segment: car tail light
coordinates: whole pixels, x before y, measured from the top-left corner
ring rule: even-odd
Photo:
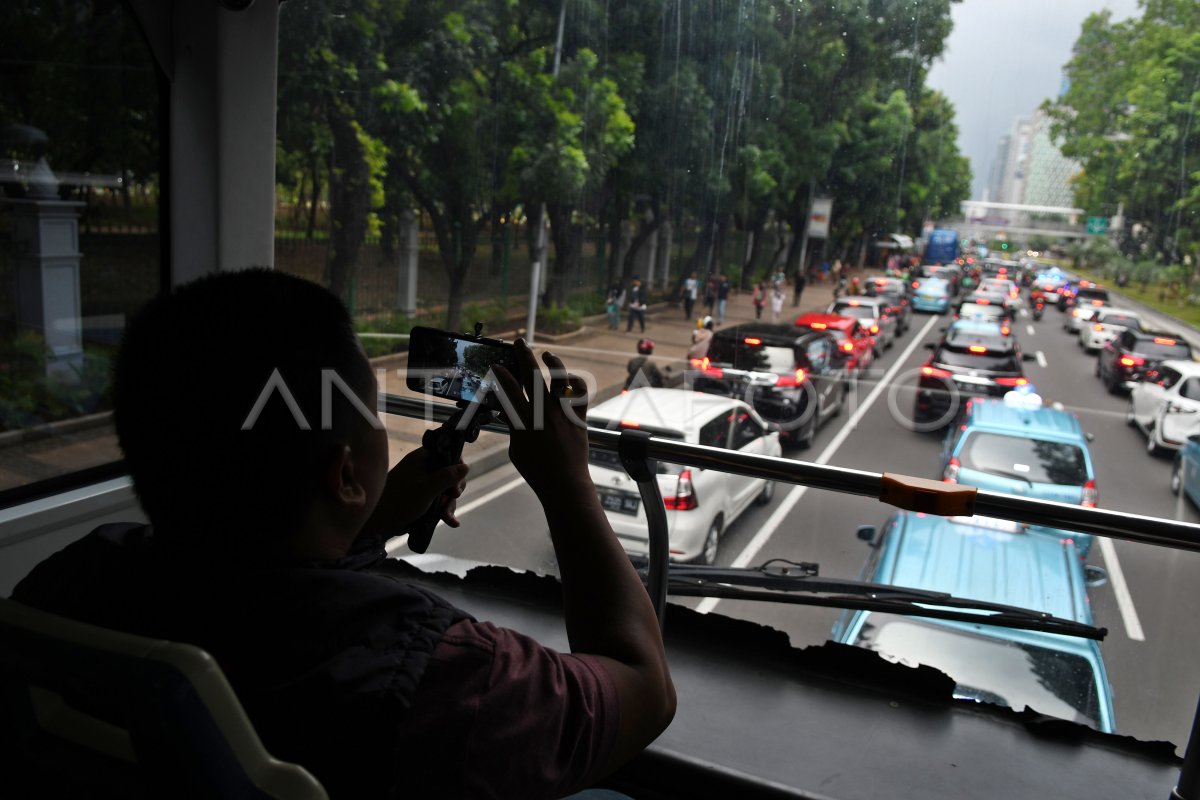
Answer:
[[[678,476],[676,490],[673,496],[664,497],[665,508],[669,510],[691,510],[698,507],[698,501],[694,487],[690,470],[685,468]]]
[[[980,345],[972,345],[968,347],[969,352],[977,354],[984,354],[988,352],[987,347]]]
[[[947,483],[958,483],[958,476],[961,466],[960,462],[956,457],[952,457],[946,467],[944,472],[943,481]]]
[[[704,364],[705,359],[697,358],[691,358],[689,361],[689,365],[694,368],[702,369]]]
[[[1122,366],[1129,367],[1141,366],[1145,363],[1143,358],[1136,356],[1123,356],[1118,360]]]
[[[1104,325],[1099,323],[1098,323],[1093,326],[1093,330],[1097,331],[1098,332],[1102,332],[1104,329]]]
[[[1023,386],[1028,384],[1028,380],[1023,377],[1002,377],[994,379],[998,385],[1010,387],[1014,387]]]
[[[878,334],[880,329],[878,325],[872,325],[869,329],[870,333],[873,334]]]
[[[920,287],[918,282],[913,282],[911,287],[915,289]]]
[[[640,428],[640,423],[630,420],[621,420],[619,425],[623,428],[634,429]]]
[[[841,345],[841,349],[845,352],[853,352],[854,348],[854,343],[847,341],[849,342],[845,342]]]
[[[704,375],[715,378],[723,379],[724,377],[723,369],[716,367],[705,367],[702,371]]]
[[[1098,501],[1098,493],[1095,480],[1089,480],[1084,484],[1081,505],[1093,508],[1097,507]]]
[[[792,376],[777,376],[775,386],[797,386],[803,384],[806,379],[806,371],[802,368],[797,368]]]
[[[1166,345],[1173,345],[1177,344],[1176,339],[1162,338],[1157,337],[1153,340],[1155,344]]]
[[[828,327],[827,323],[819,322],[811,323],[810,327],[815,330],[826,330]],[[797,321],[798,326],[800,321]]]
[[[936,378],[950,378],[953,374],[946,370],[930,366],[931,365],[926,365],[921,368],[921,376]]]
[[[1001,328],[1001,333],[1003,336],[1007,336],[1010,334],[1011,330],[1009,327],[1005,326]]]
[[[1080,316],[1080,309],[1076,309],[1072,310],[1072,316],[1076,318]]]
[[[980,298],[976,300],[975,299],[975,303],[979,305],[990,305],[990,300],[986,298]]]
[[[1092,300],[1091,303],[1094,306],[1101,306],[1103,305],[1103,301],[1101,300]]]
[[[762,340],[759,338],[748,337],[743,340],[744,344],[752,346],[758,346],[762,344]]]

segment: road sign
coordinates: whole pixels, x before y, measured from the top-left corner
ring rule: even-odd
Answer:
[[[1097,235],[1106,233],[1108,229],[1108,218],[1100,216],[1087,218],[1087,234]]]

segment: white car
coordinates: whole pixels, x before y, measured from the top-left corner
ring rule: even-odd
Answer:
[[[1079,345],[1089,352],[1102,348],[1106,343],[1115,339],[1126,329],[1140,330],[1144,328],[1142,321],[1136,312],[1123,309],[1107,307],[1099,307],[1089,322],[1080,326],[1079,333]]]
[[[588,411],[588,425],[613,429],[634,428],[667,438],[743,452],[778,457],[783,454],[778,436],[749,405],[739,399],[670,388],[640,387],[616,396]],[[657,480],[666,506],[671,560],[715,564],[721,534],[754,503],[767,504],[774,496],[775,482],[659,461]],[[635,481],[625,472],[616,453],[593,449],[590,454],[590,473],[611,526],[629,555],[645,556],[648,551],[648,522]]]
[[[1135,383],[1131,391],[1126,421],[1147,434],[1147,451],[1154,456],[1168,450],[1178,450],[1189,436],[1200,432],[1200,363],[1191,361],[1169,360],[1159,366],[1156,377],[1147,376],[1144,380]]]
[[[1003,278],[986,278],[981,283],[977,291],[984,292],[993,292],[1005,295],[1008,299],[1009,305],[1014,311],[1018,309],[1022,303],[1019,286],[1013,281]]]
[[[1064,322],[1064,329],[1074,335],[1078,336],[1082,327],[1090,323],[1092,319],[1098,312],[1100,307],[1088,306],[1079,306],[1070,310]]]

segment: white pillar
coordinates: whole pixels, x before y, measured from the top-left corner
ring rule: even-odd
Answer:
[[[416,313],[417,305],[417,283],[419,256],[419,227],[418,216],[413,210],[406,210],[401,214],[400,233],[400,245],[398,279],[398,307],[401,312],[410,316]]]

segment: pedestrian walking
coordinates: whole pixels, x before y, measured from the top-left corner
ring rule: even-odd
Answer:
[[[618,330],[620,321],[620,309],[623,302],[623,293],[619,283],[614,282],[610,288],[606,297],[606,310],[609,328],[611,330]]]
[[[765,280],[759,282],[756,286],[752,297],[752,301],[755,308],[756,315],[756,319],[761,319],[763,310],[766,303],[767,293],[767,284]]]
[[[717,294],[717,324],[722,324],[724,321],[725,311],[731,287],[730,283],[724,275],[718,275]]]
[[[800,303],[801,297],[806,285],[806,277],[802,268],[798,268],[795,274],[793,290],[794,290],[793,307],[798,307]]]
[[[842,277],[843,265],[841,259],[835,259],[830,270],[831,278],[835,284],[839,284]]]
[[[785,299],[785,293],[782,286],[777,284],[772,291],[770,300],[771,312],[771,321],[773,324],[778,323]]]
[[[638,321],[641,333],[645,331],[645,294],[639,278],[634,275],[629,292],[629,314],[627,322],[627,332],[632,331],[634,320]]]
[[[682,291],[682,297],[685,319],[692,319],[695,304],[698,296],[699,284],[697,274],[694,270],[689,277],[684,281]]]
[[[717,281],[715,275],[710,274],[706,283],[705,297],[704,300],[706,307],[708,316],[713,316],[715,312],[715,307],[717,295]]]

